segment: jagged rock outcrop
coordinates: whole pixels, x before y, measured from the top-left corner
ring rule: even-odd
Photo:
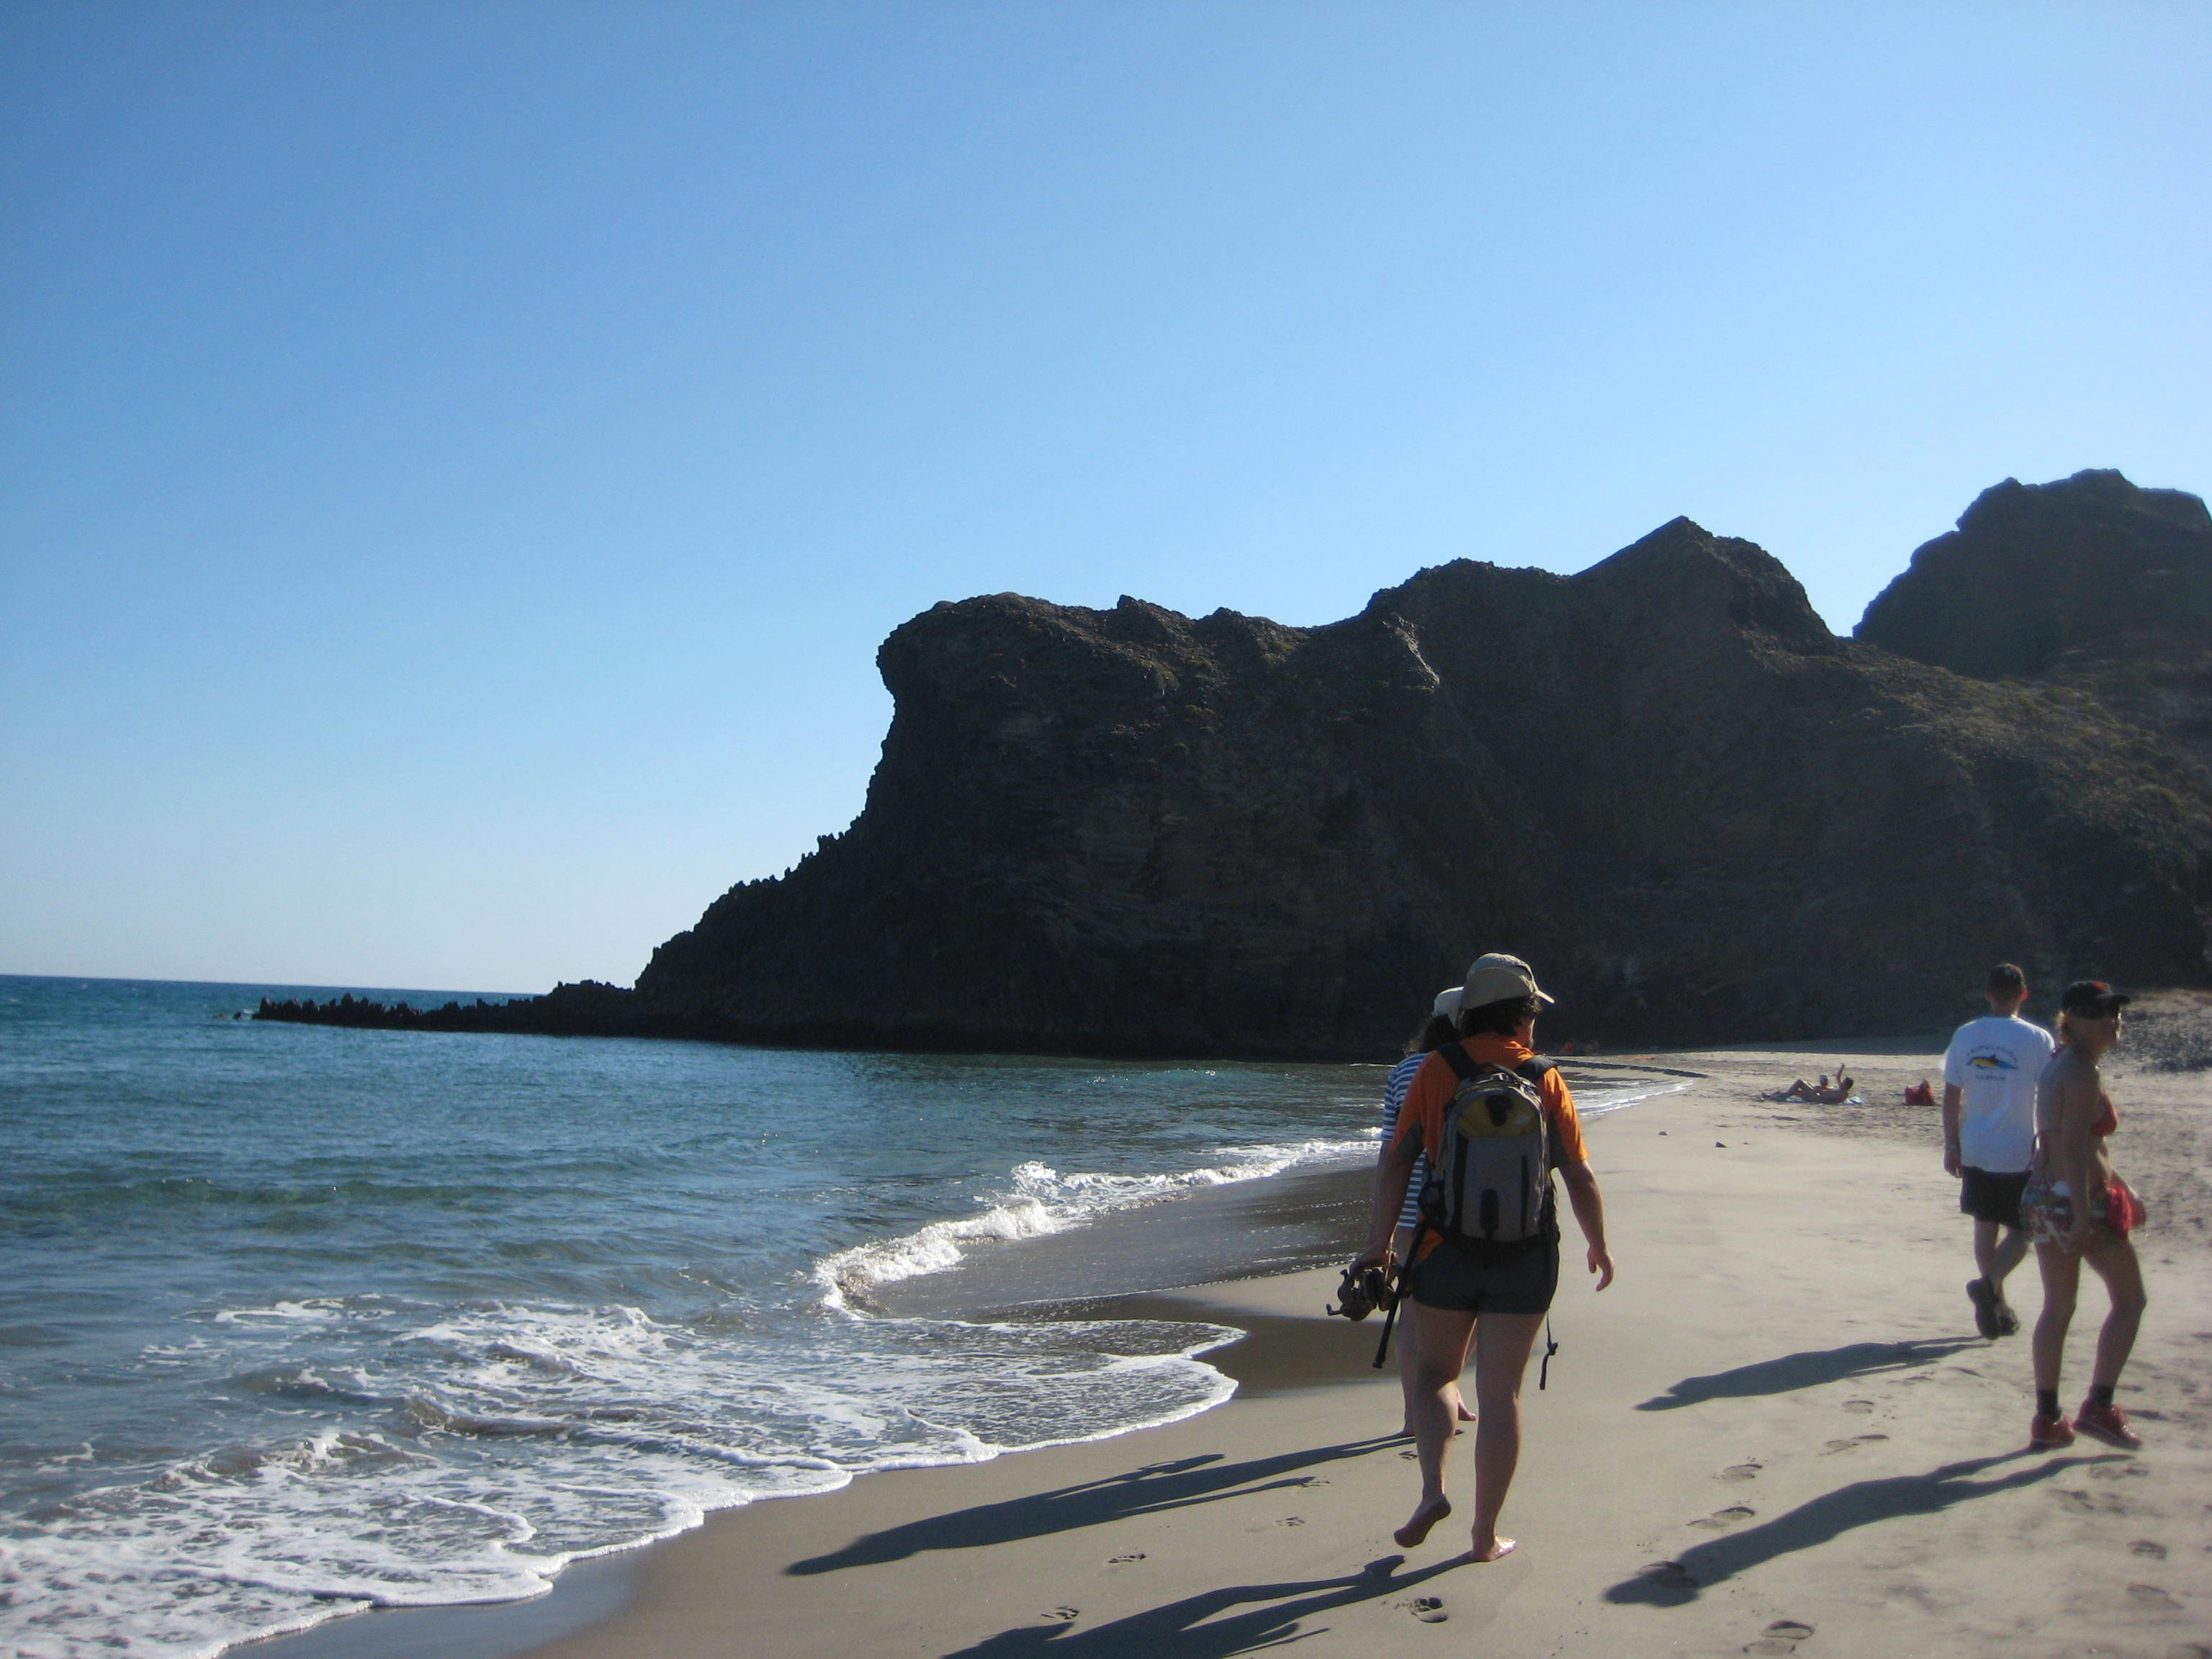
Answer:
[[[1302,630],[1223,611],[1195,621],[1131,598],[1103,612],[1006,595],[939,605],[893,632],[878,655],[896,709],[863,813],[782,878],[738,885],[655,953],[632,995],[580,986],[490,1013],[476,1029],[608,1030],[807,1044],[1168,1055],[1382,1056],[1478,951],[1506,948],[1530,957],[1559,999],[1546,1039],[1674,1044],[1925,1030],[1967,1013],[1989,961],[2020,959],[2045,988],[2082,972],[2134,984],[2205,984],[2212,890],[2212,788],[2137,716],[2049,668],[2104,640],[2106,669],[2133,661],[2130,624],[2046,640],[2032,606],[1990,597],[2011,583],[2063,591],[2071,544],[2018,537],[2011,485],[1991,492],[1871,610],[1861,641],[1832,635],[1784,568],[1761,550],[1679,520],[1574,577],[1462,561],[1423,571],[1341,623]],[[1971,644],[1919,622],[1920,599],[1958,568],[1987,625]],[[2078,479],[2054,488],[2084,525],[2110,500],[2149,524],[2188,526],[2187,497],[2135,501]],[[2164,553],[2106,581],[2163,592]],[[2052,564],[2009,569],[2005,547],[2048,544]]]
[[[1783,566],[1759,549],[1679,520],[1573,578],[1462,562],[1425,571],[1343,623],[1302,631],[1223,611],[1195,622],[1131,599],[1104,613],[1006,596],[939,605],[893,634],[879,659],[898,707],[862,817],[783,878],[736,887],[656,954],[638,989],[653,1006],[776,1040],[1162,1054],[1335,1054],[1382,1052],[1477,950],[1511,948],[1534,960],[1561,1000],[1547,1036],[1673,1043],[1918,1028],[1948,1018],[1989,959],[2162,983],[2203,979],[2212,878],[2212,800],[2102,709],[2035,686],[1986,684],[1831,635]]]
[[[2107,705],[2151,727],[2206,777],[2212,778],[2212,516],[2201,499],[2178,490],[2139,489],[2116,471],[2083,471],[2063,481],[2034,486],[2009,480],[1983,493],[1950,532],[1920,547],[1905,570],[1869,607],[1854,635],[1892,652],[1978,678],[2028,680],[2091,690]]]

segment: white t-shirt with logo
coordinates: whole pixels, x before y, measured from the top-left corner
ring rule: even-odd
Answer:
[[[1944,1057],[1944,1082],[1962,1090],[1960,1160],[1963,1164],[1992,1172],[2018,1173],[2029,1168],[2034,1143],[2036,1081],[2056,1045],[2050,1031],[2019,1018],[1990,1015],[1972,1021],[1955,1032]]]

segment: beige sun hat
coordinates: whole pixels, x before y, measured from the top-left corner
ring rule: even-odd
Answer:
[[[1455,1019],[1462,1005],[1463,987],[1454,985],[1439,993],[1433,1002],[1433,1016],[1450,1019]]]
[[[1474,1008],[1521,996],[1534,996],[1540,1007],[1551,1006],[1554,1000],[1540,988],[1528,963],[1516,957],[1503,953],[1489,953],[1480,957],[1471,965],[1460,994],[1460,1008]]]

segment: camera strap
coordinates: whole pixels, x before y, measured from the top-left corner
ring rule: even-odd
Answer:
[[[1418,1253],[1420,1243],[1430,1230],[1425,1222],[1416,1228],[1408,1247],[1408,1261],[1395,1263],[1391,1297],[1372,1368],[1380,1370],[1384,1366],[1392,1332],[1399,1306],[1406,1298],[1411,1272],[1411,1257]]]

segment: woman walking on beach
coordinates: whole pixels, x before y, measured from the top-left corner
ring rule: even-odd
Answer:
[[[1429,1054],[1443,1044],[1458,1040],[1456,1020],[1462,1005],[1462,986],[1451,986],[1436,996],[1431,1014],[1386,1080],[1382,1112],[1382,1150],[1377,1166],[1377,1185],[1386,1179],[1389,1160],[1403,1103],[1413,1079]],[[1411,1437],[1414,1432],[1414,1395],[1418,1384],[1419,1335],[1416,1323],[1409,1318],[1401,1334],[1397,1349],[1397,1367],[1404,1403],[1400,1437]],[[1400,1262],[1410,1260],[1419,1217],[1419,1191],[1427,1176],[1426,1157],[1420,1157],[1407,1183],[1392,1242],[1392,1256]],[[1456,1421],[1473,1421],[1474,1416],[1459,1399],[1455,1379],[1453,1404]]]
[[[2098,1061],[2118,1040],[2129,998],[2094,980],[2069,985],[2062,999],[2057,1049],[2039,1078],[2036,1099],[2037,1146],[2022,1204],[2022,1218],[2034,1243],[2045,1297],[2031,1342],[2038,1407],[2031,1425],[2031,1446],[2045,1449],[2069,1444],[2078,1431],[2127,1449],[2142,1445],[2112,1398],[2148,1301],[2130,1235],[2145,1218],[2142,1203],[2112,1168],[2106,1141],[2118,1127],[2117,1110],[2101,1079]],[[2081,1266],[2086,1261],[2105,1283],[2112,1306],[2099,1335],[2089,1393],[2071,1423],[2059,1413],[2058,1388],[2063,1350],[2078,1292]]]
[[[1492,953],[1473,963],[1462,993],[1456,1041],[1439,1045],[1417,1069],[1376,1187],[1368,1246],[1353,1267],[1388,1266],[1405,1194],[1419,1157],[1452,1176],[1427,1183],[1410,1279],[1417,1384],[1409,1400],[1424,1486],[1413,1516],[1393,1535],[1402,1548],[1416,1546],[1452,1510],[1444,1486],[1460,1376],[1472,1348],[1475,1368],[1475,1506],[1469,1555],[1476,1563],[1498,1559],[1516,1547],[1495,1530],[1519,1453],[1518,1391],[1528,1359],[1557,1285],[1559,1242],[1550,1171],[1559,1170],[1588,1246],[1587,1262],[1602,1291],[1613,1279],[1598,1188],[1588,1164],[1571,1095],[1555,1067],[1534,1056],[1531,1046],[1537,1012],[1551,1002],[1520,958]]]

